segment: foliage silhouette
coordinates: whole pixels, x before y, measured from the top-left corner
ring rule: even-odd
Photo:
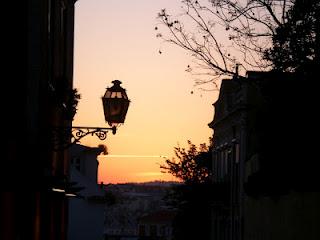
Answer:
[[[186,184],[199,183],[204,183],[210,181],[211,177],[211,164],[209,148],[206,143],[200,144],[199,149],[188,139],[188,145],[189,149],[182,148],[179,146],[174,148],[175,150],[175,154],[178,159],[178,162],[174,157],[172,160],[166,159],[166,163],[160,166],[160,168],[176,177],[181,180]]]
[[[65,111],[67,118],[73,120],[74,117],[78,109],[77,108],[78,103],[81,98],[81,96],[76,88],[72,89],[67,91],[67,92],[65,104]]]
[[[273,47],[265,51],[265,58],[273,63],[273,67],[274,69],[286,72],[293,72],[314,71],[316,68],[316,64],[319,68],[320,60],[320,3],[318,0],[296,0],[294,5],[288,10],[286,17],[286,22],[277,28],[274,36],[273,37]]]
[[[165,26],[166,33],[159,33],[155,35],[163,40],[179,47],[191,54],[194,60],[194,68],[189,65],[187,71],[195,75],[195,84],[198,85],[209,83],[213,83],[216,89],[218,86],[216,81],[221,79],[221,77],[232,76],[239,74],[239,70],[268,70],[272,65],[268,58],[263,57],[265,50],[271,48],[273,43],[272,40],[281,26],[287,24],[288,18],[286,18],[287,12],[294,6],[295,1],[281,0],[277,1],[261,0],[244,1],[238,0],[212,0],[208,1],[198,0],[182,0],[182,13],[176,17],[169,14],[166,9],[162,9],[158,15],[160,21],[160,25]],[[239,64],[244,68],[238,69]],[[154,30],[160,30],[158,26]]]
[[[211,155],[207,144],[200,144],[198,149],[189,139],[188,144],[188,149],[182,148],[179,146],[175,148],[175,153],[178,159],[166,160],[166,164],[161,166],[161,168],[183,181],[183,184],[174,186],[170,192],[166,195],[165,200],[169,206],[177,210],[177,214],[173,223],[173,231],[174,239],[209,239],[210,235],[210,205],[212,189],[211,178],[212,174],[211,167]]]

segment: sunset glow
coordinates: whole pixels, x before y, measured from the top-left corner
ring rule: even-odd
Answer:
[[[171,175],[161,173],[160,166],[167,158],[171,159],[174,155],[174,148],[179,144],[184,147],[189,139],[196,145],[207,142],[212,133],[207,124],[212,121],[214,111],[212,105],[217,97],[217,92],[203,92],[194,87],[194,78],[185,70],[187,65],[192,61],[190,56],[186,55],[182,50],[161,42],[156,36],[155,27],[157,23],[157,14],[163,8],[167,8],[178,13],[180,8],[180,0],[107,0],[84,0],[76,2],[75,29],[74,87],[78,89],[81,97],[76,116],[73,124],[89,126],[107,126],[104,120],[101,98],[106,88],[111,86],[111,81],[117,79],[122,81],[122,87],[126,89],[128,96],[131,101],[125,122],[113,136],[110,132],[105,141],[101,141],[97,138],[90,136],[82,139],[80,144],[95,147],[99,144],[106,144],[110,155],[99,157],[99,182],[112,183],[129,182],[134,181],[139,182],[157,180],[174,180]]]
[[[155,155],[107,155],[109,156],[104,156],[106,157],[125,158],[146,158],[144,157],[149,158],[167,158],[167,156]]]

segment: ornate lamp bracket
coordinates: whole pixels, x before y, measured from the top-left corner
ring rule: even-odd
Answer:
[[[115,134],[117,130],[115,126],[111,128],[91,127],[80,126],[76,126],[74,127],[53,127],[52,139],[53,141],[53,150],[55,151],[59,151],[64,150],[77,143],[84,137],[88,135],[95,136],[93,135],[97,136],[100,140],[105,140],[107,137],[107,132],[111,130],[113,134]]]

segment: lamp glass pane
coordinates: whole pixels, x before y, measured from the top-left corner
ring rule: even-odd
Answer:
[[[105,96],[103,97],[108,98],[112,97],[111,96],[111,92],[110,91],[106,91]]]

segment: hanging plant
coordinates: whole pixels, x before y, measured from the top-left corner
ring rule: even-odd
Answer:
[[[81,96],[76,88],[68,90],[67,89],[66,100],[64,103],[64,106],[66,119],[70,120],[74,120],[73,119],[78,109],[77,108],[78,103],[81,97]]]

